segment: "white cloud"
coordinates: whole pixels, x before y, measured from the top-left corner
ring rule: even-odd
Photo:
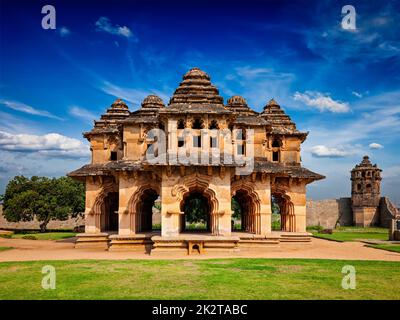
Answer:
[[[70,31],[69,29],[64,26],[59,29],[59,33],[61,37],[65,37],[69,36],[71,32]]]
[[[323,145],[316,145],[318,146],[311,147],[311,154],[316,157],[324,157],[331,158],[344,157],[349,156],[354,154],[354,151],[350,150],[346,150],[345,148],[341,147],[330,147]]]
[[[352,94],[357,97],[360,98],[364,97],[363,96],[362,94],[355,91],[352,91]]]
[[[71,106],[69,109],[69,113],[73,116],[77,118],[81,119],[87,122],[92,123],[93,121],[94,120],[98,118],[98,116],[86,109],[78,106]]]
[[[41,116],[45,117],[59,120],[63,120],[63,119],[48,112],[48,111],[37,109],[33,107],[20,102],[16,101],[1,99],[0,98],[0,103],[10,109],[29,114]]]
[[[289,104],[287,97],[291,97],[289,91],[292,84],[296,77],[293,73],[283,72],[273,69],[275,68],[264,67],[268,64],[254,66],[247,65],[243,66],[243,63],[235,62],[230,68],[235,71],[225,76],[224,81],[220,81],[216,82],[223,93],[230,95],[237,94],[241,95],[246,98],[250,107],[260,110],[271,98],[276,98],[282,106]],[[264,93],[266,94],[260,94],[260,92]]]
[[[107,81],[103,81],[102,85],[98,88],[104,92],[117,98],[120,98],[124,100],[132,103],[136,106],[140,106],[140,105],[144,98],[151,94],[157,95],[165,102],[169,100],[168,95],[158,90],[150,89],[149,90],[129,88],[124,87],[120,87]]]
[[[0,131],[0,149],[10,151],[16,151],[33,153],[37,153],[41,155],[55,157],[63,156],[70,157],[87,157],[89,154],[89,149],[82,141],[55,133],[51,133],[43,135],[23,134],[12,134],[4,131]]]
[[[315,107],[320,111],[329,111],[335,113],[345,113],[350,111],[348,103],[333,100],[329,95],[323,94],[319,92],[313,91],[307,91],[303,93],[296,92],[293,97],[295,101],[300,101],[311,107]]]
[[[369,148],[372,149],[382,149],[383,147],[384,146],[378,143],[371,143],[370,145],[369,143]]]
[[[126,26],[112,25],[110,19],[106,17],[101,17],[96,21],[95,26],[96,26],[98,31],[101,31],[109,33],[114,35],[118,35],[127,38],[133,38],[133,34],[131,30]]]

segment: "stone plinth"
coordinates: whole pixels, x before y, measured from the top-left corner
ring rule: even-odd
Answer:
[[[82,233],[76,235],[77,239],[75,244],[75,248],[97,248],[107,250],[109,246],[109,234],[107,233]]]
[[[135,234],[133,235],[112,235],[109,237],[110,241],[110,245],[109,250],[111,251],[126,250],[133,251],[137,252],[150,253],[153,245],[153,241],[151,240],[152,234]]]

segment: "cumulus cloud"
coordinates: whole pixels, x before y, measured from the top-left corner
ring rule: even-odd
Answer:
[[[378,143],[371,143],[370,145],[369,143],[369,148],[372,149],[382,149],[383,147],[384,146]]]
[[[64,26],[59,29],[59,33],[61,37],[65,37],[69,36],[71,32],[70,31],[69,29]]]
[[[311,148],[311,153],[313,156],[323,158],[323,157],[330,158],[346,157],[354,154],[355,153],[342,147],[330,147],[323,145],[317,145]]]
[[[112,24],[109,18],[105,17],[101,17],[96,21],[95,26],[96,26],[98,31],[106,32],[115,35],[121,36],[130,39],[128,38],[133,38],[133,34],[131,30],[126,26],[122,26],[122,27],[117,24],[115,25]]]
[[[325,111],[329,111],[335,113],[345,113],[350,111],[348,103],[333,100],[329,95],[314,91],[307,91],[304,93],[296,92],[293,97],[295,101],[300,101],[311,107],[317,108],[321,112]]]
[[[93,121],[94,120],[98,118],[98,116],[86,109],[78,106],[71,106],[69,109],[69,113],[73,116],[80,119],[84,120],[84,121],[92,123]]]
[[[47,156],[56,157],[63,156],[76,158],[89,156],[89,149],[82,141],[55,133],[51,133],[43,135],[23,134],[12,134],[4,131],[0,131],[0,150],[15,151],[32,153],[36,153]]]
[[[41,116],[45,117],[59,120],[63,120],[63,119],[48,112],[48,111],[37,109],[33,107],[20,102],[16,101],[1,99],[0,98],[0,103],[10,109],[29,114]]]

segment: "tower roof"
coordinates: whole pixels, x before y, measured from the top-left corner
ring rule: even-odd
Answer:
[[[244,97],[237,95],[233,96],[227,100],[227,107],[232,111],[241,114],[256,114],[256,112],[249,108],[247,102]]]
[[[122,99],[118,98],[111,105],[107,110],[106,113],[101,116],[101,120],[115,120],[124,118],[129,115],[129,109],[125,102]]]
[[[148,95],[143,101],[141,105],[141,108],[144,109],[154,109],[158,110],[160,108],[165,107],[165,106],[161,98],[156,95]]]
[[[291,119],[274,99],[271,99],[266,106],[264,106],[261,116],[270,123],[273,130],[278,131],[297,131],[295,123]]]
[[[122,99],[118,98],[111,105],[107,110],[106,113],[101,116],[101,120],[114,122],[112,121],[123,119],[130,115],[129,109],[127,105]]]
[[[370,160],[368,155],[365,155],[360,163],[356,165],[353,169],[354,170],[372,169],[376,169],[381,171],[381,169],[379,169],[375,163],[373,166]]]
[[[210,78],[208,74],[196,67],[191,69],[183,76],[183,80],[175,91],[169,102],[168,111],[194,112],[198,112],[229,113],[229,111],[223,106],[223,98],[219,95],[219,91],[215,86],[211,84]]]

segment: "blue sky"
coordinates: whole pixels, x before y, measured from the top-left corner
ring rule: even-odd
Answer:
[[[400,154],[399,150],[400,110],[400,1],[237,1],[230,3],[226,1],[159,1],[37,1],[3,0],[0,4],[0,193],[15,174],[60,176],[88,162],[88,145],[80,133],[91,129],[93,118],[98,118],[117,97],[123,98],[132,110],[137,109],[145,95],[157,93],[166,103],[186,71],[195,66],[207,71],[225,99],[235,94],[243,95],[253,109],[260,112],[269,99],[275,98],[303,131],[311,131],[302,149],[303,166],[327,176],[326,180],[308,185],[308,196],[313,199],[332,198],[350,195],[349,171],[366,154],[383,169],[383,193],[400,205]],[[56,30],[45,30],[41,28],[42,8],[46,3],[56,7]],[[348,3],[356,8],[356,30],[344,30],[341,26],[342,16],[341,9]]]

